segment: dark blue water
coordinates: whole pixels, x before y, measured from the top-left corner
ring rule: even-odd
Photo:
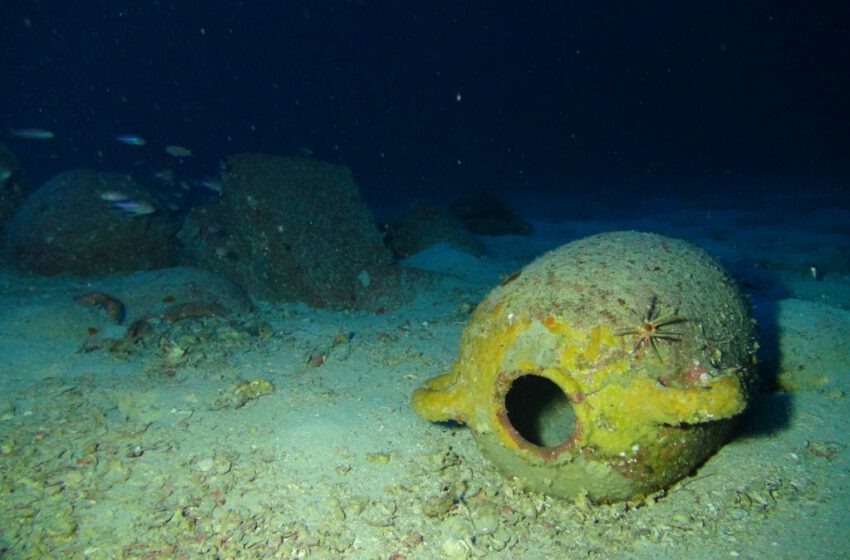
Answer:
[[[5,4],[0,51],[4,81],[0,93],[0,126],[46,128],[57,134],[50,142],[7,140],[39,183],[58,171],[85,166],[112,171],[173,166],[187,178],[214,175],[223,156],[248,151],[284,154],[306,154],[351,166],[367,200],[374,206],[448,197],[484,189],[543,198],[587,191],[653,193],[751,188],[771,189],[844,188],[850,171],[850,4],[839,2],[702,2],[594,3],[430,0],[426,2],[328,0],[151,2],[22,0]],[[192,148],[196,156],[179,162],[161,150],[170,143]],[[149,142],[141,148],[118,144],[112,137],[125,133],[142,134]]]

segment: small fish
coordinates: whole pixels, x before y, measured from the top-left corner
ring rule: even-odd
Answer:
[[[170,145],[164,148],[169,155],[180,158],[193,156],[192,150],[182,146],[174,145]]]
[[[9,169],[4,166],[0,165],[0,186],[2,186],[6,181],[11,176],[13,172]]]
[[[119,135],[115,137],[115,140],[124,144],[135,146],[144,146],[147,142],[143,137],[136,135],[129,134],[127,135]]]
[[[222,194],[222,183],[220,180],[207,178],[207,179],[196,180],[193,184],[204,188],[217,193]]]
[[[21,128],[19,129],[9,128],[9,136],[24,139],[45,140],[54,138],[54,133],[48,130],[35,128]]]
[[[144,200],[140,201],[127,200],[125,201],[114,201],[112,204],[113,207],[120,209],[134,216],[140,216],[152,214],[156,211],[155,207],[150,203]]]
[[[165,186],[172,186],[175,184],[176,176],[173,170],[168,168],[159,171],[155,171],[152,176],[156,181]]]
[[[109,190],[110,191],[105,191],[100,194],[100,198],[105,201],[112,202],[121,202],[129,200],[129,196],[119,191]]]

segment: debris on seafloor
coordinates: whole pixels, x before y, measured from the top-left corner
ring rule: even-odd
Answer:
[[[90,335],[77,352],[84,353],[103,350],[115,358],[124,361],[137,357],[147,361],[145,368],[148,373],[173,377],[180,367],[197,365],[203,362],[219,362],[238,349],[258,344],[274,335],[271,326],[256,314],[233,315],[216,301],[195,301],[171,305],[158,315],[145,315],[130,322],[121,337],[100,337],[98,329],[89,330]]]
[[[76,297],[75,301],[88,305],[91,305],[102,308],[114,322],[120,324],[124,317],[125,313],[125,307],[123,303],[115,297],[100,291],[94,291]]]
[[[259,377],[250,381],[242,379],[231,390],[216,401],[215,408],[241,408],[251,401],[258,398],[263,395],[271,393],[275,391],[273,384],[265,379]]]
[[[188,318],[212,317],[213,316],[219,317],[226,316],[229,312],[220,304],[216,302],[200,301],[193,301],[173,305],[167,308],[162,315],[163,321],[169,322],[173,322]]]

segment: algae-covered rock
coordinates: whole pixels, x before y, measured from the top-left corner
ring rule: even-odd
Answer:
[[[227,276],[246,288],[253,295],[273,300],[302,301],[315,306],[331,308],[365,308],[374,303],[389,277],[393,275],[391,256],[348,168],[308,158],[271,156],[260,154],[241,154],[229,158],[224,165],[221,205],[193,209],[180,236],[185,246],[187,260],[199,266]]]
[[[748,303],[726,272],[705,252],[685,242],[653,234],[624,232],[602,234],[577,241],[544,255],[494,289],[478,306],[463,332],[458,359],[450,372],[430,380],[412,396],[416,413],[429,420],[468,423],[482,451],[506,474],[516,477],[520,483],[547,494],[569,498],[584,496],[596,502],[630,499],[666,487],[687,474],[721,445],[734,417],[745,409],[754,379],[756,342]]]
[[[125,175],[87,170],[76,170],[61,173],[50,180],[28,197],[8,224],[8,246],[19,267],[30,272],[49,275],[65,274],[92,275],[114,274],[169,266],[175,263],[177,224],[159,205],[151,192]],[[110,197],[120,197],[122,203],[145,204],[144,214],[124,211],[114,205]]]
[[[484,252],[483,244],[468,230],[462,221],[447,210],[439,207],[427,205],[418,205],[409,212],[388,226],[386,237],[387,243],[396,257],[405,258],[415,254],[437,243],[444,242],[459,250],[478,256]]]

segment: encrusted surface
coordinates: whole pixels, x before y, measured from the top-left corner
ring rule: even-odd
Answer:
[[[430,420],[454,420],[469,423],[484,452],[504,470],[532,487],[557,496],[572,497],[586,493],[597,502],[624,499],[665,487],[685,475],[720,445],[731,418],[744,411],[753,374],[755,341],[748,306],[732,281],[704,252],[686,243],[654,234],[610,233],[584,239],[548,253],[493,290],[477,308],[462,337],[459,356],[450,375],[427,384],[413,396],[417,413]],[[563,434],[566,444],[532,446],[506,420],[505,388],[496,388],[528,374],[551,380],[563,394],[575,417],[571,433]]]

